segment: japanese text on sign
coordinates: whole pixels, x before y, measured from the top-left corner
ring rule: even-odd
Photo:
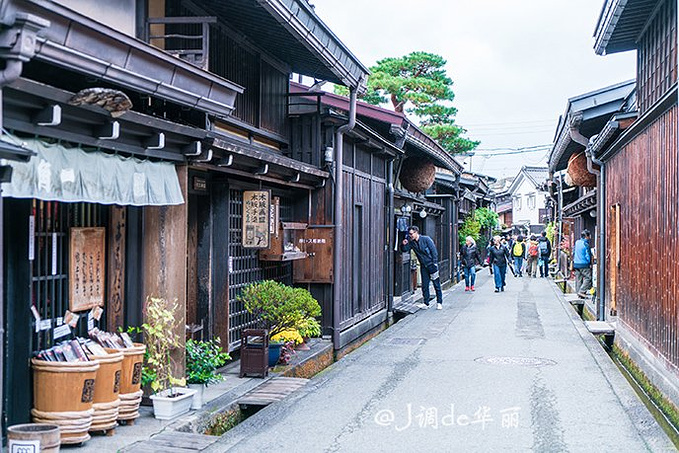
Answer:
[[[248,248],[267,248],[269,245],[270,193],[267,189],[257,191],[243,191],[243,247]]]
[[[91,309],[96,306],[102,306],[104,302],[105,246],[105,228],[71,228],[70,249],[70,270],[69,274],[70,288],[70,311],[75,312]]]

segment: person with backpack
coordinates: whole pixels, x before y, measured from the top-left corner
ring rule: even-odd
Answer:
[[[539,257],[540,253],[539,248],[539,243],[535,235],[531,235],[528,245],[527,262],[527,267],[526,271],[528,276],[535,278],[537,274],[537,270]]]
[[[495,292],[504,291],[506,284],[506,276],[507,266],[510,260],[510,256],[509,249],[501,243],[501,238],[495,235],[493,247],[489,251],[489,264],[493,267],[493,271],[495,286]]]
[[[574,246],[573,257],[573,267],[575,271],[576,282],[576,293],[581,296],[586,295],[586,292],[592,288],[592,268],[593,256],[590,244],[590,231],[586,229],[581,232],[581,238],[577,240]]]
[[[518,277],[522,277],[522,270],[524,257],[526,256],[526,244],[524,243],[524,239],[522,235],[519,235],[517,239],[511,248],[514,265],[515,272]]]
[[[481,264],[481,260],[479,252],[475,242],[471,236],[467,236],[465,243],[462,247],[460,255],[465,277],[465,291],[475,291],[474,287],[476,278],[476,263]]]
[[[539,267],[540,277],[549,277],[549,262],[552,250],[551,244],[549,240],[546,236],[546,231],[542,231],[541,235],[538,239],[538,248],[540,255],[538,267]]]

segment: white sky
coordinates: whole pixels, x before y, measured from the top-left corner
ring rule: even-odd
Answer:
[[[453,105],[458,108],[457,123],[467,129],[469,138],[482,141],[479,150],[502,148],[517,148],[551,144],[559,115],[564,112],[568,98],[635,77],[635,51],[602,57],[595,54],[593,32],[605,0],[311,0],[319,16],[361,61],[368,67],[384,57],[398,57],[414,51],[424,51],[440,54],[448,61],[447,72],[454,82],[453,89],[456,95]],[[521,165],[546,165],[547,150],[542,151],[484,158],[479,155],[491,153],[480,150],[472,160],[472,171],[499,177],[516,175]]]

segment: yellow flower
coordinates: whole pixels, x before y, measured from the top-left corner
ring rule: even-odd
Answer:
[[[286,343],[292,340],[296,344],[300,344],[304,341],[298,331],[294,329],[289,329],[291,330],[286,330],[279,333],[271,337],[271,341],[276,342],[282,342]]]

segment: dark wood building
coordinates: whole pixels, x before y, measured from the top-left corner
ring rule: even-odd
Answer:
[[[679,236],[676,226],[679,220],[677,208],[679,171],[677,97],[677,2],[673,0],[642,1],[632,0],[626,2],[606,1],[596,29],[596,52],[601,55],[627,51],[637,51],[637,74],[636,83],[638,118],[611,141],[604,140],[593,143],[592,156],[603,163],[601,174],[605,191],[598,218],[605,233],[599,252],[599,261],[605,263],[606,286],[605,299],[606,314],[617,314],[616,342],[623,350],[627,351],[652,381],[679,406],[679,288],[676,275],[679,268],[674,261],[665,258],[678,247]],[[622,123],[613,121],[606,126],[615,131],[623,128]]]
[[[235,298],[245,284],[266,278],[294,283],[294,268],[284,251],[283,239],[305,240],[294,235],[311,217],[312,196],[329,181],[330,171],[317,161],[293,160],[289,110],[288,81],[294,72],[348,86],[354,93],[363,89],[367,71],[303,1],[263,1],[197,2],[150,0],[106,3],[73,1],[15,0],[2,2],[0,35],[15,46],[0,49],[6,70],[2,73],[3,125],[10,133],[1,137],[0,156],[36,153],[28,163],[10,163],[15,177],[2,187],[3,233],[3,287],[5,364],[3,379],[3,423],[28,422],[32,396],[28,359],[36,351],[62,339],[54,333],[68,309],[82,316],[70,335],[87,335],[89,305],[80,303],[74,292],[73,263],[77,261],[70,245],[76,235],[98,235],[97,305],[104,306],[104,316],[90,323],[108,330],[143,323],[143,302],[149,294],[177,300],[180,308],[177,329],[183,338],[186,323],[193,326],[193,335],[218,336],[233,350],[240,338],[240,331],[254,322]],[[268,249],[244,247],[249,231],[242,231],[245,190],[265,191],[270,197],[274,222],[267,222],[272,240]],[[177,362],[183,367],[183,351],[177,351]],[[314,147],[315,160],[325,151]]]
[[[559,211],[557,219],[560,225],[560,232],[564,241],[558,241],[555,248],[564,245],[564,253],[559,252],[559,269],[569,269],[572,263],[571,254],[573,245],[583,230],[588,229],[592,234],[592,247],[596,247],[600,240],[600,234],[597,226],[598,198],[597,194],[600,189],[600,166],[592,162],[590,146],[596,140],[610,140],[620,128],[615,131],[606,128],[611,120],[624,127],[633,121],[636,116],[635,80],[630,80],[573,97],[568,100],[564,114],[560,117],[548,162],[553,200]]]

